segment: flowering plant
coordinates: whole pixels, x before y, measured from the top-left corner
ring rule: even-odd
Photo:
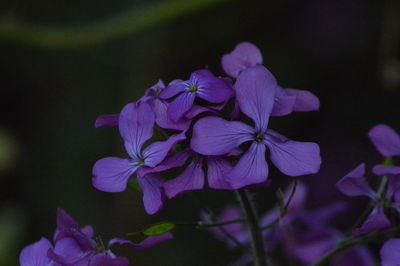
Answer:
[[[400,261],[399,215],[400,187],[400,167],[394,166],[392,157],[400,155],[400,138],[394,130],[384,125],[379,125],[370,130],[369,137],[379,152],[386,158],[384,164],[376,165],[371,171],[381,179],[378,189],[374,190],[369,184],[365,176],[365,164],[361,164],[338,182],[336,187],[347,196],[367,196],[372,200],[365,214],[349,236],[331,225],[330,220],[345,211],[347,205],[342,202],[333,202],[321,209],[309,210],[306,206],[308,188],[304,183],[296,180],[301,176],[315,174],[319,171],[321,163],[319,144],[307,141],[295,141],[287,138],[269,127],[269,118],[278,118],[296,112],[318,111],[320,107],[318,97],[308,91],[281,87],[274,76],[263,64],[262,54],[255,45],[245,42],[237,45],[234,50],[222,57],[222,67],[228,77],[215,76],[209,69],[201,69],[192,73],[187,80],[176,79],[167,84],[161,81],[150,87],[138,101],[129,103],[117,114],[98,116],[95,127],[117,126],[127,154],[126,158],[112,157],[103,158],[94,163],[92,183],[96,189],[106,192],[122,192],[129,186],[142,192],[144,208],[148,214],[156,214],[168,200],[192,191],[203,189],[207,180],[208,187],[215,190],[233,190],[237,197],[240,206],[228,206],[219,216],[207,209],[200,214],[202,220],[191,224],[198,229],[207,229],[230,249],[240,249],[243,254],[234,265],[271,265],[288,259],[302,265],[322,265],[330,261],[334,265],[374,265],[375,259],[368,247],[370,241],[385,242],[381,249],[381,260],[383,265],[398,265]],[[128,259],[114,255],[110,248],[115,244],[124,244],[140,250],[173,238],[171,231],[184,224],[169,222],[163,222],[141,231],[148,238],[137,244],[128,237],[111,239],[106,246],[99,238],[94,237],[93,229],[89,226],[81,228],[65,211],[59,209],[53,245],[46,237],[24,248],[20,256],[20,265],[128,265]],[[282,173],[294,179],[285,191],[278,189],[278,200],[274,207],[259,218],[252,194],[254,188],[269,189],[269,184],[275,180],[269,177],[269,168],[272,164]],[[175,169],[180,173],[176,176],[171,176],[169,169]],[[273,254],[284,254],[286,258],[274,258]]]

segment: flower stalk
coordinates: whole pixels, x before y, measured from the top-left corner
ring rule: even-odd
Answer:
[[[262,231],[258,223],[258,218],[255,206],[251,200],[248,190],[236,190],[235,192],[240,203],[241,207],[246,219],[246,222],[251,241],[251,245],[254,259],[254,266],[267,266],[267,259],[264,247],[264,244],[262,236]]]

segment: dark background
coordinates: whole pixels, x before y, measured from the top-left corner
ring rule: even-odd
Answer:
[[[370,166],[382,160],[365,135],[374,124],[385,123],[400,131],[399,86],[400,82],[398,1],[355,0],[305,1],[228,1],[155,26],[102,43],[71,49],[57,49],[34,47],[25,42],[6,41],[0,38],[0,194],[0,265],[17,265],[17,257],[22,247],[38,240],[41,236],[52,237],[57,208],[64,208],[82,225],[91,224],[104,240],[142,229],[148,224],[164,220],[193,222],[197,220],[200,209],[193,197],[218,212],[226,203],[235,201],[231,193],[208,190],[193,193],[167,201],[164,208],[156,215],[150,217],[145,213],[139,194],[131,190],[116,194],[100,192],[91,186],[91,168],[95,161],[106,156],[125,156],[117,128],[94,129],[95,118],[102,113],[117,113],[126,103],[137,100],[146,89],[161,79],[168,82],[176,78],[186,79],[191,72],[206,66],[219,75],[223,74],[220,64],[221,56],[232,50],[239,41],[250,41],[257,45],[264,55],[264,64],[275,74],[281,86],[310,90],[321,99],[321,111],[311,113],[298,113],[282,118],[272,118],[270,127],[295,140],[314,141],[320,144],[323,162],[320,174],[300,179],[310,185],[309,207],[313,208],[338,199],[345,199],[334,189],[334,183],[361,162],[367,162]],[[63,0],[13,1],[7,0],[0,4],[0,17],[7,15],[29,23],[57,28],[67,25],[81,25],[113,16],[121,12],[162,1],[118,0],[114,1],[94,0]],[[226,251],[223,245],[206,232],[193,229],[178,229],[175,239],[143,252],[135,252],[123,247],[119,254],[129,254],[132,265],[226,265],[238,257],[238,253]],[[272,170],[270,177],[273,186],[257,191],[256,197],[262,211],[274,205],[276,187],[289,183],[292,179]],[[342,224],[353,222],[365,202],[349,199],[359,209],[342,218]]]

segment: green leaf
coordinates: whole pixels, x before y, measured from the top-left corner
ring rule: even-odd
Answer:
[[[143,192],[139,185],[137,180],[135,179],[133,179],[129,181],[128,184],[129,187],[139,192],[139,193],[143,193]]]
[[[154,236],[163,234],[169,232],[175,228],[175,224],[167,222],[166,223],[162,223],[154,225],[148,228],[143,231],[143,234],[149,236]]]

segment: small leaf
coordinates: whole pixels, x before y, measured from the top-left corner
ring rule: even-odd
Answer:
[[[129,181],[128,184],[129,187],[139,192],[139,193],[143,193],[143,192],[140,186],[139,185],[138,181],[135,179],[133,179]]]
[[[143,234],[149,236],[154,236],[163,234],[169,232],[175,228],[175,224],[166,222],[167,223],[162,223],[154,225],[150,227],[143,231]]]

